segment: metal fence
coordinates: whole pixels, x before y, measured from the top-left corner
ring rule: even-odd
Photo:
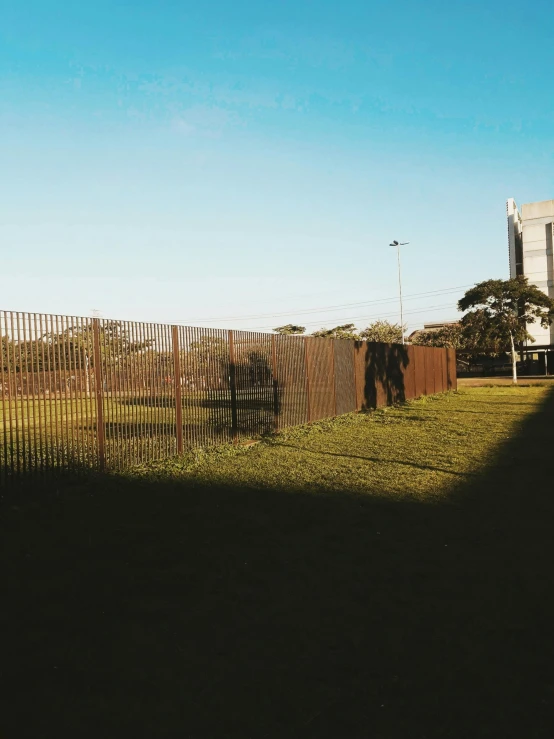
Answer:
[[[453,350],[187,327],[111,320],[0,311],[0,484],[6,484],[16,478],[67,469],[122,469],[148,461],[166,458],[189,449],[254,437],[290,426],[368,408],[373,408],[456,387],[456,364]]]

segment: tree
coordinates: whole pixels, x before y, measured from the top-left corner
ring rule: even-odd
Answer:
[[[388,321],[380,319],[373,322],[360,332],[360,337],[368,342],[385,343],[402,343],[403,330],[399,323],[391,323]],[[406,330],[406,326],[404,326],[404,331]]]
[[[459,352],[464,352],[466,345],[463,328],[460,323],[452,325],[446,326],[437,329],[417,331],[415,335],[411,338],[411,343],[414,345],[434,347],[454,348]]]
[[[323,328],[312,333],[313,337],[343,339],[350,339],[359,340],[360,336],[356,329],[354,324],[350,323],[350,324],[339,325],[334,328],[330,329]]]
[[[58,367],[70,369],[73,365],[75,355],[82,357],[87,366],[94,366],[93,339],[93,328],[89,322],[82,326],[75,326],[71,325],[59,333],[45,334],[43,338],[51,347],[52,363]],[[154,340],[141,337],[134,338],[122,322],[113,320],[107,320],[99,322],[99,353],[104,362],[118,363],[132,355],[149,349],[154,345]]]
[[[533,285],[529,285],[526,277],[520,276],[507,280],[490,280],[479,283],[469,289],[458,302],[458,310],[467,312],[461,320],[464,336],[469,346],[472,342],[475,349],[479,347],[489,352],[510,351],[512,360],[513,382],[517,384],[516,344],[534,340],[527,330],[527,325],[539,321],[542,327],[548,327],[554,319],[554,301]]]
[[[274,332],[281,335],[292,335],[305,334],[306,328],[302,326],[291,324],[282,326],[273,329]]]
[[[83,373],[83,379],[86,392],[90,393],[92,371],[94,367],[93,331],[91,322],[83,322],[77,325],[72,324],[38,334],[34,338],[14,339],[5,336],[1,336],[1,361],[3,371],[13,373],[14,381],[20,386],[24,379],[42,382],[39,373]],[[153,339],[135,339],[123,323],[111,320],[100,322],[98,334],[101,362],[106,365],[123,365],[132,355],[152,350]],[[49,376],[46,383],[51,383],[53,379]],[[59,380],[66,379],[61,374]]]
[[[226,387],[229,382],[229,343],[221,336],[203,335],[198,340],[191,343],[184,356],[184,363],[185,371],[188,377],[187,381],[193,389],[218,390]]]

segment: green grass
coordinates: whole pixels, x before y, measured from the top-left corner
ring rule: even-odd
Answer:
[[[210,738],[318,737],[551,739],[554,712],[553,567],[554,562],[552,456],[554,437],[554,394],[546,387],[472,389],[411,402],[401,407],[345,417],[288,432],[248,448],[224,447],[141,468],[133,476],[101,478],[79,487],[40,491],[5,505],[1,515],[3,557],[0,664],[4,685],[0,735],[9,737],[141,736]]]
[[[43,426],[48,430],[51,424],[68,422],[76,428],[86,426],[96,422],[97,413],[95,397],[83,395],[79,398],[62,397],[48,398],[14,398],[10,400],[0,398],[0,434],[9,417],[30,427]],[[105,396],[103,403],[104,416],[107,421],[122,422],[133,424],[148,423],[175,423],[175,407],[169,403],[169,399],[159,396],[148,397],[143,399],[124,396]],[[210,419],[210,410],[204,403],[207,399],[207,394],[198,394],[184,396],[183,421],[191,420]]]
[[[96,466],[97,410],[94,396],[83,397],[0,398],[0,465],[12,466],[16,471],[57,467],[84,468]],[[176,413],[173,400],[162,395],[144,397],[125,395],[106,395],[103,400],[104,430],[107,466],[111,469],[122,469],[144,460],[169,457],[176,453]],[[184,447],[200,443],[214,443],[230,438],[232,418],[229,392],[213,390],[208,392],[183,393],[183,418]],[[264,388],[261,398],[252,397],[247,393],[238,393],[238,430],[242,437],[264,432],[273,427],[274,419],[272,390]]]

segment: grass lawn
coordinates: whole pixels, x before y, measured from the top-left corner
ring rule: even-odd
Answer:
[[[6,502],[1,511],[3,607],[0,611],[0,669],[3,681],[0,737],[181,737],[190,739],[364,737],[379,739],[491,738],[550,739],[554,736],[554,533],[554,492],[552,465],[554,442],[554,390],[540,386],[473,388],[367,414],[349,416],[290,431],[248,448],[224,448],[146,467],[127,477],[114,476]]]
[[[97,413],[95,398],[84,394],[78,397],[24,398],[0,399],[0,434],[7,425],[9,418],[31,428],[41,426],[48,430],[57,423],[76,428],[87,427],[96,422]],[[156,425],[175,423],[175,413],[174,402],[168,398],[160,395],[141,397],[114,394],[103,397],[104,418],[115,423],[125,423],[131,425],[149,424]],[[190,417],[196,419],[209,420],[210,412],[206,405],[206,393],[193,395],[184,395],[183,414],[185,422]]]
[[[0,463],[19,471],[47,467],[96,467],[97,412],[95,397],[83,395],[79,397],[0,398]],[[146,460],[169,457],[177,452],[175,400],[163,394],[143,396],[115,393],[104,396],[103,409],[106,461],[109,469],[123,469]],[[220,443],[231,438],[232,415],[229,391],[210,390],[205,392],[183,393],[182,402],[184,447]],[[242,436],[262,433],[274,426],[273,388],[257,388],[257,393],[237,392],[238,430]]]

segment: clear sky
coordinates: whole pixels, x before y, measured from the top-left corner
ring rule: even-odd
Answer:
[[[456,318],[455,301],[466,285],[491,277],[507,277],[508,265],[505,201],[510,195],[520,202],[554,198],[553,0],[537,0],[527,5],[511,0],[485,0],[450,3],[439,0],[281,0],[277,3],[254,1],[118,0],[0,0],[0,308],[87,315],[95,308],[110,317],[241,328],[264,327],[299,321],[311,330],[353,320],[360,328],[376,317],[397,318],[397,274],[392,239],[412,242],[403,250],[405,308],[410,329],[432,320]]]

